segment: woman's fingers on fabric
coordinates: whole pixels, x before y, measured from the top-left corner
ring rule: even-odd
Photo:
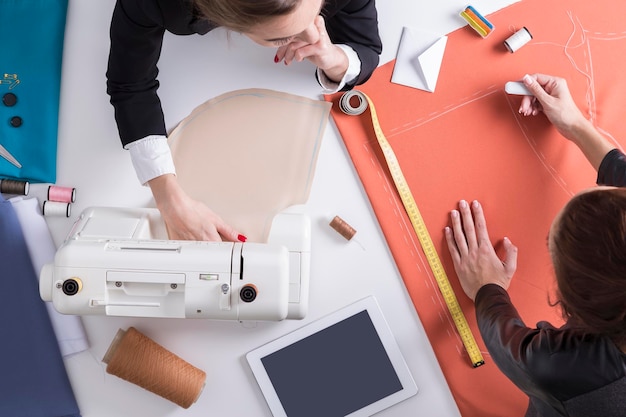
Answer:
[[[468,247],[467,242],[463,228],[462,223],[461,216],[458,210],[452,210],[450,214],[453,235],[456,246],[461,257],[466,256],[468,252]]]
[[[208,229],[210,230],[205,231],[204,236],[201,240],[216,241],[222,241],[222,237],[214,227],[212,227]]]
[[[222,236],[223,240],[227,241],[234,242],[238,241],[241,234],[229,225],[222,221],[216,224],[217,232]]]
[[[471,207],[474,219],[474,223],[476,234],[477,241],[479,245],[483,243],[488,243],[491,245],[487,227],[486,221],[482,207],[479,202],[475,200],[472,202]]]
[[[444,228],[444,233],[449,251],[453,262],[455,267],[459,264],[461,260],[459,252],[452,229],[449,227]]]
[[[508,237],[504,237],[504,242],[505,256],[504,263],[504,268],[506,273],[509,278],[513,276],[517,266],[518,248],[512,243]]]
[[[467,201],[461,200],[459,203],[459,210],[461,217],[463,228],[468,247],[470,251],[477,246],[477,240],[475,228],[474,221],[470,207]]]

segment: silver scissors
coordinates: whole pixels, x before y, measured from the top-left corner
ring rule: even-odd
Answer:
[[[16,158],[9,152],[7,150],[4,146],[0,145],[0,156],[18,168],[21,168],[22,166]]]

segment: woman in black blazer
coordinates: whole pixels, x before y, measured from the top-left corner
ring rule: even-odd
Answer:
[[[286,64],[307,59],[317,66],[316,78],[326,92],[347,90],[366,81],[377,66],[382,47],[378,31],[377,13],[374,0],[272,0],[260,2],[256,0],[117,0],[113,14],[110,31],[111,43],[107,75],[107,90],[115,110],[115,117],[123,147],[129,150],[140,181],[150,186],[172,239],[245,241],[245,237],[226,224],[205,205],[190,198],[178,185],[166,138],[166,131],[162,109],[158,95],[157,66],[165,30],[178,35],[204,34],[217,27],[222,27],[242,33],[261,45],[278,48],[274,61]]]

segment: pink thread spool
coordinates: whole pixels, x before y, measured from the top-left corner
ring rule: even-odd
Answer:
[[[69,203],[73,203],[75,200],[76,189],[75,188],[50,185],[48,188],[48,194],[47,198],[49,201]]]

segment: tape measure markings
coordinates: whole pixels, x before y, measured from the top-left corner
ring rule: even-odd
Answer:
[[[357,115],[363,113],[367,106],[363,106],[364,101],[369,105],[371,117],[375,134],[386,161],[394,183],[432,271],[441,293],[466,350],[474,367],[479,367],[485,363],[471,330],[450,283],[416,203],[393,150],[382,131],[374,105],[370,98],[362,92],[357,90],[352,90],[343,94],[340,100],[340,107],[347,115]],[[350,99],[356,96],[360,100],[358,108],[351,107]]]

